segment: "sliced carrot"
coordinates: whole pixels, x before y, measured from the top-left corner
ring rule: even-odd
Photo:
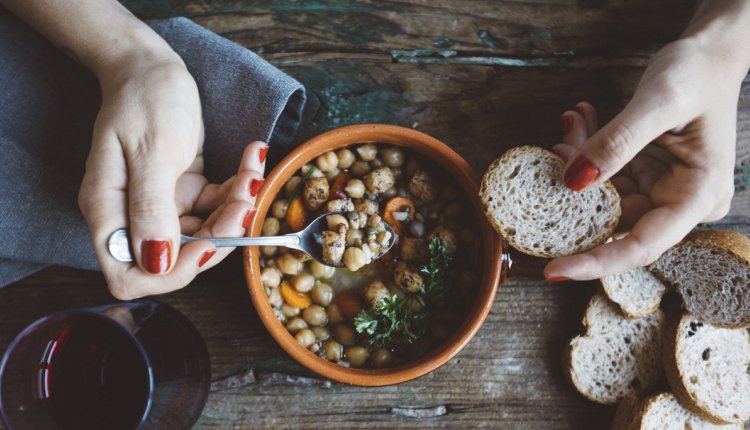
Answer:
[[[282,281],[280,287],[280,292],[282,297],[289,305],[299,309],[305,309],[311,305],[312,301],[309,295],[305,293],[301,293],[297,291],[286,281]]]
[[[290,203],[285,216],[287,223],[293,231],[299,231],[303,229],[305,225],[307,215],[305,207],[301,196],[296,196]]]
[[[329,200],[340,199],[344,199],[349,198],[344,189],[347,183],[352,177],[349,173],[345,172],[340,172],[335,178],[330,190],[329,196]]]
[[[357,297],[353,292],[349,291],[346,291],[339,293],[335,296],[334,300],[337,305],[341,311],[348,320],[352,320],[362,309],[361,303]]]
[[[409,199],[404,197],[397,196],[390,199],[385,205],[383,213],[383,218],[387,223],[391,225],[396,233],[400,235],[403,221],[396,220],[394,217],[394,213],[407,212],[407,219],[409,220],[413,218],[415,214],[415,207],[413,202]]]

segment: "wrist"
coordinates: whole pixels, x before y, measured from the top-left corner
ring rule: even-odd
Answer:
[[[134,68],[146,64],[172,64],[185,67],[184,62],[159,35],[140,22],[134,28],[129,29],[126,33],[116,39],[104,49],[99,50],[96,54],[82,62],[94,73],[102,84],[107,81],[116,80]]]
[[[750,67],[750,3],[743,0],[721,0],[717,1],[703,1],[698,4],[695,15],[680,38],[686,40],[699,49],[721,67],[726,67],[721,73],[727,72],[741,81],[747,74]]]

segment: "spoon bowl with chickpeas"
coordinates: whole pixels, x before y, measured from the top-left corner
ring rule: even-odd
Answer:
[[[462,158],[438,140],[414,130],[389,125],[367,124],[343,127],[313,138],[286,157],[270,174],[258,199],[256,216],[247,231],[247,236],[284,236],[307,231],[305,248],[320,252],[299,252],[300,247],[271,245],[245,248],[245,271],[252,300],[265,326],[286,352],[303,365],[327,378],[346,383],[367,386],[389,385],[418,377],[444,364],[469,342],[489,312],[496,290],[507,273],[506,247],[484,218],[478,195],[478,178]]]

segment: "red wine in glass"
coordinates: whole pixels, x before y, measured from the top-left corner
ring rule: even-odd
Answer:
[[[210,368],[206,348],[198,332],[182,314],[164,304],[148,300],[132,302],[53,314],[32,324],[13,341],[0,365],[0,412],[8,429],[101,429],[124,430],[153,428],[188,429],[196,421],[206,401],[210,379]]]

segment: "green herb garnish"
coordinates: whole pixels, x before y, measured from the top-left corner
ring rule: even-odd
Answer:
[[[438,236],[433,237],[428,246],[430,254],[430,258],[428,263],[420,267],[419,272],[427,277],[420,292],[433,297],[440,303],[444,303],[446,284],[446,274],[452,262],[453,258],[448,252],[444,243]]]
[[[412,343],[420,337],[423,331],[421,327],[417,327],[416,323],[424,319],[426,314],[422,312],[415,313],[411,309],[408,302],[408,295],[401,298],[395,295],[384,299],[375,307],[360,311],[354,318],[354,325],[357,332],[370,334],[369,343],[373,345],[382,345],[390,341],[395,334],[400,332],[407,343]]]
[[[286,202],[284,210],[287,210],[292,201],[298,195],[305,183],[310,177],[316,169],[315,165],[310,167],[310,168],[298,185],[289,196]]]
[[[420,272],[427,277],[419,294],[407,294],[401,297],[393,296],[383,299],[377,306],[360,311],[354,318],[354,325],[357,332],[370,335],[369,344],[378,346],[388,343],[397,333],[401,333],[406,343],[412,343],[420,338],[426,330],[426,324],[429,324],[429,314],[423,295],[442,305],[444,304],[446,284],[446,274],[452,262],[452,258],[448,252],[443,241],[438,237],[434,237],[429,244],[430,258],[428,263],[419,268]]]

